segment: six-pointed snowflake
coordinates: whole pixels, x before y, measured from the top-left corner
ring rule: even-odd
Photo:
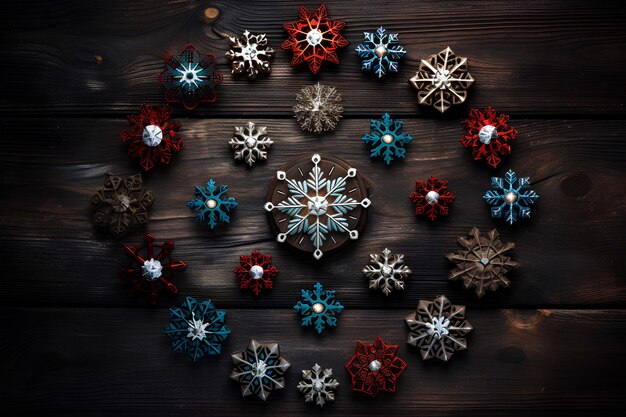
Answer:
[[[296,119],[303,130],[319,134],[335,129],[343,111],[341,104],[342,97],[333,86],[322,85],[318,82],[317,84],[305,87],[296,95],[296,103],[292,108]]]
[[[359,44],[355,50],[358,56],[362,58],[362,71],[373,71],[380,79],[388,72],[398,72],[398,61],[407,53],[399,43],[398,33],[386,33],[386,31],[382,26],[377,29],[375,33],[364,32],[364,39],[363,43]]]
[[[397,158],[405,158],[405,146],[414,139],[410,135],[402,133],[404,121],[400,120],[393,120],[388,113],[385,113],[380,120],[370,120],[371,132],[364,135],[361,139],[371,147],[370,156],[375,157],[383,156],[387,165],[390,165],[395,156]]]
[[[439,216],[447,216],[449,213],[449,206],[454,200],[453,194],[447,190],[448,181],[440,180],[431,176],[427,181],[415,180],[415,191],[410,194],[409,198],[416,206],[415,214],[426,216],[433,222]]]
[[[315,404],[320,407],[323,407],[326,402],[335,401],[335,395],[334,391],[338,388],[339,383],[336,379],[332,378],[332,369],[324,369],[316,363],[311,370],[302,370],[302,379],[297,386],[298,390],[305,395],[305,402],[311,402],[315,401]]]
[[[234,75],[246,73],[248,78],[252,80],[257,78],[258,74],[269,74],[271,70],[270,61],[274,54],[274,49],[269,47],[266,34],[252,34],[246,29],[240,37],[228,36],[228,40],[231,48],[225,55],[228,60],[231,61],[231,73]]]
[[[314,285],[313,291],[309,290],[301,290],[302,301],[298,301],[294,308],[301,316],[301,326],[304,327],[313,325],[318,334],[322,333],[326,326],[337,326],[337,315],[345,308],[335,298],[335,290],[324,290],[322,284],[318,282]]]
[[[531,205],[539,198],[538,194],[529,188],[530,182],[528,177],[518,179],[516,173],[511,170],[507,170],[504,178],[496,177],[492,177],[492,189],[486,191],[483,197],[486,202],[491,206],[491,216],[494,218],[500,218],[504,217],[509,224],[513,224],[519,218],[524,218],[529,219],[531,212]]]
[[[195,361],[209,355],[219,355],[221,351],[221,345],[230,333],[230,329],[225,326],[225,311],[216,309],[211,301],[198,301],[188,296],[180,308],[170,308],[170,322],[164,331],[172,338],[172,351],[186,353]]]
[[[461,141],[464,147],[472,149],[472,154],[475,160],[485,159],[488,164],[495,168],[501,161],[501,156],[511,154],[511,149],[508,141],[514,140],[517,135],[517,130],[509,125],[509,116],[505,114],[497,114],[493,108],[490,106],[483,111],[472,108],[469,114],[469,118],[463,122],[464,127],[467,131]]]
[[[244,127],[235,127],[235,131],[229,143],[235,154],[234,160],[242,160],[251,167],[257,161],[266,160],[268,152],[273,142],[267,134],[267,128],[264,126],[256,126],[253,122],[248,122],[248,125]]]
[[[273,288],[273,280],[279,272],[277,267],[272,264],[272,256],[260,253],[256,248],[249,256],[245,255],[240,255],[240,266],[233,271],[240,280],[240,288],[244,290],[249,288],[257,297],[262,290],[269,290]]]
[[[387,296],[394,290],[404,290],[404,281],[412,271],[404,264],[404,254],[392,254],[390,250],[386,248],[380,254],[370,254],[370,264],[366,265],[362,271],[369,282],[369,289],[379,289]]]
[[[289,193],[286,199],[275,205],[269,201],[263,206],[268,213],[275,209],[290,216],[286,232],[278,233],[277,240],[284,243],[288,235],[295,235],[302,232],[309,236],[315,250],[313,256],[319,260],[323,255],[322,248],[330,232],[348,233],[351,239],[358,239],[358,230],[350,230],[346,214],[359,206],[366,208],[372,204],[368,197],[358,201],[348,196],[349,192],[346,188],[346,179],[357,176],[357,171],[354,167],[349,169],[345,177],[339,177],[329,180],[319,166],[321,159],[320,155],[316,154],[311,159],[314,164],[306,180],[302,181],[288,178],[284,171],[277,171],[277,180],[282,181],[287,181]]]
[[[211,229],[215,228],[220,220],[220,222],[230,223],[230,217],[228,214],[230,210],[235,208],[239,205],[234,198],[224,196],[228,191],[228,185],[220,185],[218,189],[214,180],[210,179],[205,187],[196,186],[195,197],[186,204],[197,213],[195,221],[206,221]]]

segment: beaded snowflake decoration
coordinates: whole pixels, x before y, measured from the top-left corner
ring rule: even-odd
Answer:
[[[404,281],[412,272],[404,263],[404,254],[393,254],[389,249],[385,248],[380,254],[370,254],[370,264],[366,265],[362,271],[365,276],[369,281],[369,289],[380,289],[384,295],[388,296],[394,289],[398,291],[404,290]]]
[[[248,125],[243,127],[235,127],[235,131],[229,143],[234,152],[234,159],[244,161],[248,166],[252,167],[255,162],[267,159],[268,152],[273,142],[267,134],[267,128],[264,126],[256,126],[253,122],[248,122]]]
[[[302,380],[298,383],[297,388],[305,397],[305,403],[314,402],[318,407],[323,407],[326,402],[330,402],[335,400],[335,390],[339,387],[339,382],[332,377],[332,369],[324,369],[319,365],[316,362],[312,369],[302,370]]]
[[[500,218],[504,217],[506,222],[512,225],[516,221],[520,218],[529,219],[531,214],[531,206],[539,198],[538,194],[529,188],[530,182],[528,177],[518,179],[516,173],[509,169],[505,174],[505,178],[496,177],[492,177],[492,189],[486,191],[483,198],[491,207],[491,214],[492,218]]]
[[[462,123],[467,133],[462,137],[461,142],[465,148],[471,149],[474,160],[479,160],[484,159],[488,164],[494,168],[501,162],[501,156],[507,155],[511,153],[511,148],[508,142],[512,141],[516,138],[518,131],[509,125],[509,116],[505,114],[498,114],[490,105],[483,111],[473,108],[469,111],[469,118]]]
[[[231,49],[226,52],[225,56],[231,63],[231,72],[233,75],[246,74],[249,80],[255,80],[259,74],[269,74],[271,71],[270,60],[273,56],[275,52],[273,48],[269,47],[266,34],[252,34],[246,29],[240,37],[228,36],[229,45]]]
[[[406,151],[404,147],[414,139],[410,135],[402,133],[404,120],[393,120],[388,113],[385,113],[380,120],[370,119],[370,124],[371,132],[366,134],[361,139],[371,147],[370,154],[372,158],[382,156],[386,164],[390,165],[394,158],[400,158],[404,159]]]
[[[271,290],[273,287],[273,280],[277,275],[279,271],[277,267],[272,264],[272,256],[268,254],[263,254],[259,251],[255,249],[250,255],[240,255],[240,265],[233,271],[240,282],[240,288],[243,290],[251,290],[256,297],[264,290]]]
[[[407,53],[399,43],[399,37],[397,33],[387,33],[385,29],[381,25],[374,33],[368,32],[364,32],[364,39],[362,43],[358,45],[355,51],[362,60],[362,71],[373,71],[379,79],[389,72],[398,72],[399,65],[398,61]]]
[[[447,216],[449,213],[449,206],[454,200],[453,194],[447,190],[448,185],[448,181],[438,179],[432,176],[427,181],[415,180],[415,191],[409,195],[409,199],[416,205],[415,215],[427,216],[432,222],[439,216]]]
[[[206,221],[211,229],[215,228],[219,222],[230,223],[230,218],[229,214],[230,210],[235,208],[239,205],[234,198],[224,196],[228,191],[228,185],[220,185],[218,189],[214,180],[210,179],[205,187],[196,186],[195,197],[186,204],[197,213],[195,221]]]
[[[305,87],[296,95],[296,103],[292,108],[295,117],[302,129],[302,130],[319,134],[330,131],[335,129],[341,117],[343,110],[341,105],[342,97],[335,87],[323,85],[318,82],[317,84]]]
[[[302,300],[297,303],[293,308],[301,315],[301,327],[313,326],[319,335],[328,326],[337,326],[337,315],[345,308],[335,298],[335,290],[324,290],[322,284],[318,282],[314,286],[314,290],[301,290],[301,294]]]
[[[216,309],[211,301],[198,301],[191,297],[187,297],[181,307],[170,309],[170,322],[164,330],[166,334],[172,338],[172,351],[187,353],[194,362],[206,356],[219,355],[221,351],[221,346],[231,331],[225,324],[225,311]]]
[[[291,364],[281,357],[278,343],[261,344],[252,338],[246,350],[236,352],[231,355],[235,367],[231,373],[230,378],[240,384],[243,398],[244,397],[254,394],[264,401],[267,399],[272,390],[284,389],[285,384],[283,375]]]

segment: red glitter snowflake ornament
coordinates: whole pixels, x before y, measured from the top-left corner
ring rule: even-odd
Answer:
[[[380,391],[395,392],[397,379],[406,368],[406,364],[401,358],[396,355],[398,345],[388,345],[378,336],[373,344],[365,345],[357,341],[356,353],[345,366],[351,377],[353,391],[367,394],[373,397],[377,395]]]
[[[518,131],[509,125],[509,116],[505,114],[499,114],[490,106],[483,111],[473,108],[470,111],[468,119],[462,122],[467,132],[462,138],[461,142],[465,148],[471,148],[474,159],[477,160],[485,159],[488,164],[495,168],[501,161],[501,156],[511,154],[511,148],[507,142],[515,139],[517,135]]]
[[[300,5],[299,18],[297,22],[286,23],[282,26],[289,36],[282,44],[280,48],[294,52],[291,64],[294,67],[306,62],[313,74],[317,74],[324,60],[339,65],[339,59],[336,52],[338,48],[347,46],[349,43],[340,33],[346,23],[338,20],[331,21],[328,17],[326,7],[323,3],[314,13]]]
[[[273,287],[273,280],[279,272],[278,268],[272,264],[272,255],[261,254],[258,250],[254,250],[250,256],[244,255],[240,255],[240,266],[235,269],[234,272],[240,281],[240,288],[243,290],[249,289],[253,292],[255,296],[258,296],[262,290],[271,290]]]
[[[440,180],[432,176],[427,181],[415,180],[415,191],[410,194],[409,198],[416,206],[415,215],[427,216],[432,222],[439,216],[447,216],[449,213],[449,206],[454,200],[453,194],[447,190],[448,181]]]
[[[178,294],[178,289],[171,281],[171,277],[172,271],[181,271],[185,269],[187,265],[182,261],[173,261],[171,253],[174,249],[174,241],[167,241],[160,245],[154,245],[155,238],[150,234],[146,234],[144,237],[145,246],[138,248],[131,245],[125,245],[124,251],[129,260],[128,266],[119,269],[119,277],[128,281],[134,281],[129,292],[130,298],[134,297],[140,293],[146,293],[150,304],[156,304],[158,297],[158,293],[161,288],[173,295]],[[158,253],[155,254],[155,249],[159,249]]]
[[[167,105],[154,107],[142,103],[139,115],[128,116],[130,127],[121,133],[121,140],[129,146],[128,156],[139,159],[142,167],[146,172],[158,164],[169,165],[173,154],[183,149],[183,141],[178,135],[178,131],[181,127],[180,123],[171,120],[172,108]]]

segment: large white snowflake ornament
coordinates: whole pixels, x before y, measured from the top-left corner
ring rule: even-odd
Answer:
[[[229,143],[234,152],[234,160],[242,160],[251,167],[257,160],[266,160],[268,152],[273,142],[267,134],[267,128],[264,126],[256,126],[253,122],[248,122],[248,125],[243,127],[235,127],[235,131]]]
[[[332,369],[324,369],[316,363],[311,370],[302,370],[302,379],[297,386],[298,390],[305,395],[305,402],[311,402],[315,401],[315,404],[320,407],[323,407],[326,402],[335,401],[335,395],[334,391],[338,388],[339,383],[336,379],[332,378]]]
[[[274,56],[274,49],[268,46],[268,42],[266,34],[252,34],[246,29],[240,37],[229,36],[228,39],[231,49],[225,55],[228,60],[231,61],[231,73],[234,75],[243,74],[245,73],[250,80],[256,79],[259,74],[269,74],[271,71],[270,59]]]
[[[404,290],[404,281],[412,271],[404,264],[404,254],[392,254],[390,250],[386,248],[379,254],[370,254],[370,264],[366,265],[362,272],[369,281],[369,285],[370,289],[379,289],[387,296],[394,290]]]

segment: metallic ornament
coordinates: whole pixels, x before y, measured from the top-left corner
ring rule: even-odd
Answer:
[[[269,47],[266,34],[252,34],[246,29],[240,37],[228,36],[228,40],[230,45],[230,50],[226,52],[226,57],[231,63],[231,72],[233,75],[246,74],[248,79],[255,80],[259,74],[269,74],[271,71],[270,60],[273,56],[275,52],[273,48]]]
[[[404,263],[404,254],[392,254],[390,250],[386,248],[379,254],[370,254],[370,264],[366,265],[362,271],[365,276],[369,281],[369,289],[381,290],[386,297],[394,290],[404,291],[404,281],[412,272]]]
[[[271,391],[285,388],[284,378],[283,375],[290,366],[289,362],[280,357],[279,344],[275,343],[261,344],[252,338],[246,350],[236,352],[231,355],[235,367],[231,373],[230,378],[239,383],[241,387],[242,396],[245,397],[254,394],[264,401],[267,399]]]
[[[483,198],[491,207],[491,214],[492,218],[500,218],[504,217],[507,222],[512,225],[519,218],[529,219],[531,212],[531,206],[540,196],[534,191],[530,189],[530,182],[528,177],[518,179],[516,174],[513,170],[508,170],[504,178],[496,177],[492,177],[492,189],[486,191]]]
[[[420,349],[421,355],[424,360],[435,357],[444,361],[448,361],[456,351],[467,349],[467,343],[465,337],[473,328],[465,319],[465,306],[454,305],[444,296],[438,296],[433,302],[420,300],[416,312],[410,314],[405,317],[405,321],[409,328],[407,343]]]
[[[391,164],[395,157],[404,159],[406,151],[404,147],[414,139],[410,135],[402,133],[404,120],[393,120],[388,113],[385,113],[380,120],[370,120],[371,132],[364,135],[361,139],[371,147],[370,155],[372,158],[382,156],[387,165]]]
[[[378,336],[373,344],[365,345],[358,341],[355,354],[345,366],[351,377],[353,391],[360,392],[374,397],[380,392],[396,392],[396,387],[397,379],[406,368],[406,364],[401,358],[396,355],[398,345],[388,345]]]
[[[263,290],[271,290],[273,287],[273,280],[277,275],[279,271],[277,267],[272,264],[272,255],[261,254],[256,248],[249,256],[245,255],[240,255],[240,266],[233,271],[240,281],[240,289],[245,290],[250,289],[256,297]]]
[[[172,351],[187,353],[194,362],[206,356],[220,355],[222,344],[231,332],[229,328],[225,326],[225,311],[216,309],[211,300],[205,301],[198,301],[191,297],[187,297],[184,303],[178,308],[174,307],[170,309],[170,322],[164,331],[172,340]]]
[[[439,216],[447,216],[449,213],[449,206],[454,200],[453,194],[447,190],[448,181],[435,179],[432,175],[427,181],[415,180],[415,191],[409,195],[409,199],[416,205],[416,215],[420,215],[428,217],[432,222]]]
[[[332,378],[332,369],[324,369],[316,363],[311,370],[302,370],[302,380],[298,383],[297,388],[305,397],[305,402],[315,402],[316,405],[323,408],[324,404],[335,400],[335,390],[337,390],[339,383],[336,379]]]
[[[358,239],[360,230],[365,226],[367,209],[371,204],[366,184],[355,168],[350,167],[345,161],[332,157],[324,157],[316,154],[311,157],[301,157],[285,165],[278,171],[275,179],[268,189],[268,202],[263,206],[269,214],[271,224],[277,235],[277,242],[286,242],[295,248],[313,254],[315,259],[320,259],[326,251],[332,251],[338,249],[351,240]]]
[[[300,301],[293,307],[301,316],[301,327],[314,326],[318,334],[322,333],[326,326],[337,326],[337,315],[345,308],[335,298],[335,290],[324,290],[322,284],[318,282],[314,286],[313,291],[309,290],[301,290],[302,301]]]
[[[148,211],[154,203],[154,196],[152,192],[143,187],[142,179],[140,174],[125,178],[106,174],[103,188],[91,197],[91,202],[95,210],[94,216],[96,225],[102,228],[107,228],[116,238],[120,238],[127,234],[130,229],[138,225],[145,225],[148,221]]]
[[[364,39],[362,43],[358,45],[355,51],[362,60],[362,71],[373,71],[380,79],[389,72],[398,72],[399,65],[398,61],[403,58],[406,53],[404,49],[399,43],[399,38],[397,33],[386,33],[386,31],[382,26],[377,29],[375,33],[364,32]]]
[[[296,97],[296,103],[292,108],[296,119],[301,126],[302,130],[319,134],[330,131],[335,129],[343,111],[341,104],[342,98],[340,93],[333,87],[318,83],[314,85],[307,86],[300,90]]]
[[[462,123],[467,132],[462,138],[461,142],[465,148],[472,149],[472,154],[475,160],[485,159],[488,164],[494,168],[501,162],[501,156],[511,154],[511,149],[508,143],[516,138],[518,131],[514,128],[509,126],[509,116],[505,114],[499,114],[490,106],[483,111],[472,108],[469,114],[469,118]]]
[[[264,126],[256,126],[253,122],[248,122],[248,125],[244,127],[235,127],[235,131],[229,143],[234,152],[234,160],[244,160],[251,168],[255,162],[262,160],[267,160],[267,154],[273,142],[267,134],[267,128]]]
[[[463,248],[457,252],[447,254],[446,258],[456,265],[449,274],[449,281],[462,280],[466,289],[474,288],[478,298],[482,298],[486,291],[495,291],[500,287],[510,287],[510,281],[506,275],[520,265],[505,254],[516,247],[514,243],[502,243],[497,230],[493,229],[486,234],[481,235],[479,229],[475,227],[470,230],[469,237],[458,237],[457,242]]]
[[[234,198],[224,196],[228,191],[228,185],[220,185],[218,189],[214,180],[210,179],[205,187],[196,186],[195,197],[186,204],[197,213],[195,221],[206,221],[211,229],[215,228],[219,222],[230,223],[230,218],[229,214],[230,210],[235,208],[239,205]]]
[[[284,23],[283,28],[288,34],[288,38],[282,43],[281,48],[293,52],[291,66],[295,67],[306,62],[313,74],[318,74],[323,61],[328,61],[335,64],[339,64],[339,59],[337,55],[337,49],[348,45],[349,43],[340,33],[345,25],[342,21],[329,19],[326,7],[323,3],[316,11],[312,12],[303,6],[300,6],[298,22]]]
[[[451,49],[448,47],[436,55],[431,55],[428,60],[422,59],[417,74],[408,81],[418,90],[417,95],[419,104],[428,105],[433,107],[442,113],[448,110],[452,105],[461,104],[467,99],[467,89],[473,84],[474,80],[468,71],[467,57],[457,57]]]
[[[216,61],[215,56],[210,54],[206,55],[201,54],[191,45],[187,45],[180,55],[167,55],[164,60],[165,70],[159,75],[159,82],[163,84],[166,90],[165,97],[166,101],[172,103],[180,103],[188,110],[193,110],[200,102],[215,102],[217,98],[215,87],[222,82],[223,78],[221,73],[216,70]]]
[[[124,251],[129,261],[127,266],[120,269],[118,273],[119,277],[127,281],[135,281],[129,291],[129,296],[134,297],[140,293],[146,293],[150,304],[157,304],[159,290],[163,289],[175,296],[178,292],[177,287],[171,282],[172,272],[184,270],[187,265],[182,260],[174,261],[171,254],[174,249],[174,241],[167,241],[160,245],[154,244],[155,240],[151,234],[146,234],[143,239],[146,246],[138,248],[132,245],[128,245],[124,246]],[[155,253],[155,249],[158,249],[158,253]]]

